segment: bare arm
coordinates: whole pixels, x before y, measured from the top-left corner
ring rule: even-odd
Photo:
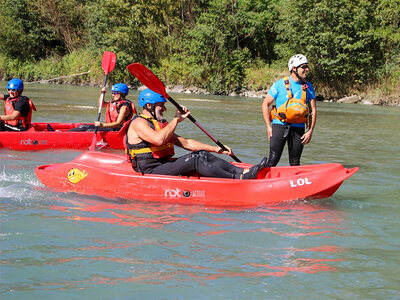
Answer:
[[[106,87],[103,87],[100,93],[99,100],[98,99],[99,106],[101,105],[102,97],[103,93],[105,98],[105,95],[107,91]],[[102,107],[106,107],[107,106],[109,102],[108,101],[104,101],[104,98],[103,99]]]
[[[269,141],[272,135],[272,128],[270,118],[270,105],[274,102],[274,98],[270,95],[268,93],[264,100],[262,106],[262,111],[263,115],[267,130],[268,139]]]
[[[6,121],[10,121],[15,120],[21,115],[21,112],[14,110],[12,114],[8,115],[0,115],[0,120]]]
[[[152,144],[157,146],[164,145],[173,135],[175,130],[178,123],[178,118],[175,117],[169,122],[167,126],[158,131],[154,130],[148,123],[146,120],[140,118],[136,119],[131,124],[137,137],[142,140],[146,141]]]
[[[233,153],[231,148],[225,145],[224,145],[228,150],[229,151],[224,151],[223,149],[218,146],[214,146],[207,144],[201,142],[193,139],[187,139],[183,137],[179,136],[175,134],[174,137],[174,141],[175,145],[176,145],[190,151],[194,151],[205,150],[209,152],[211,152],[223,154],[232,155]]]
[[[115,122],[107,123],[100,122],[96,121],[95,124],[95,126],[110,128],[112,128],[119,127],[123,122],[128,115],[129,115],[130,111],[127,106],[122,106],[119,113],[117,120]]]
[[[314,99],[310,100],[310,109],[311,107],[310,113],[311,119],[311,123],[307,132],[303,135],[301,139],[303,144],[306,144],[310,142],[312,137],[313,131],[315,127],[316,121],[316,116],[317,112],[316,107],[316,101],[317,100]]]

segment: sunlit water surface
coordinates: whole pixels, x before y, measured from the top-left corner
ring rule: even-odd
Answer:
[[[288,298],[293,299],[327,298],[340,299],[399,299],[400,231],[400,108],[318,103],[318,121],[312,141],[303,151],[302,164],[337,162],[349,167],[359,166],[360,170],[343,184],[332,198],[307,202],[296,202],[248,210],[221,209],[184,205],[169,205],[130,201],[113,201],[109,199],[72,193],[56,193],[44,187],[35,176],[34,169],[40,165],[71,160],[81,153],[72,151],[49,152],[23,152],[0,150],[0,202],[1,208],[0,297],[6,299],[237,299],[246,297],[252,299]],[[190,108],[195,119],[223,143],[233,148],[237,157],[246,162],[257,163],[268,151],[266,132],[261,113],[262,99],[175,94],[174,99]],[[92,122],[97,116],[98,88],[49,85],[27,85],[25,92],[35,103],[38,109],[33,117],[34,121]],[[178,125],[178,134],[212,143],[190,120]],[[286,149],[279,165],[288,165]],[[136,103],[137,91],[131,91],[129,96]],[[174,113],[173,105],[168,105],[167,117]]]

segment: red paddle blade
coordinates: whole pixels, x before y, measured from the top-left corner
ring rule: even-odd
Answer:
[[[116,54],[112,52],[108,51],[105,51],[102,58],[102,68],[104,71],[107,76],[114,68],[116,64]]]
[[[94,151],[97,143],[97,138],[95,133],[92,139],[91,145],[89,146],[89,150],[92,151]]]
[[[161,81],[153,72],[143,65],[139,63],[133,63],[127,66],[128,71],[132,74],[144,85],[153,91],[159,94],[160,94],[168,99],[170,97],[166,92],[164,84]]]

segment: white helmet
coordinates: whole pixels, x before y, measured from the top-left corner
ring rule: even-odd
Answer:
[[[303,55],[301,54],[297,54],[293,56],[289,59],[288,66],[290,72],[292,69],[292,67],[296,67],[296,68],[300,66],[300,65],[307,64],[308,62],[307,58]]]

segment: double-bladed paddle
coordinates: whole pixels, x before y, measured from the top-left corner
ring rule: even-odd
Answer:
[[[107,78],[108,74],[113,70],[116,64],[116,54],[112,52],[108,51],[105,51],[102,58],[102,68],[105,74],[105,78],[103,86],[104,87],[106,86]],[[89,150],[91,151],[95,150],[96,145],[97,141],[96,134],[97,136],[98,127],[96,126],[94,133],[94,134],[91,145],[90,144]],[[104,99],[104,93],[102,93],[101,96],[101,103],[99,103],[98,117],[96,121],[100,121],[101,114],[101,110],[103,105]]]
[[[165,86],[157,76],[153,72],[143,65],[139,63],[133,63],[127,66],[128,71],[138,78],[141,83],[153,91],[163,96],[173,104],[176,108],[180,110],[181,113],[184,113],[182,107],[173,99],[166,92]],[[217,140],[202,127],[191,114],[187,117],[210,138],[223,150],[228,151],[228,150],[222,143]],[[237,162],[242,162],[232,153],[231,157]]]

